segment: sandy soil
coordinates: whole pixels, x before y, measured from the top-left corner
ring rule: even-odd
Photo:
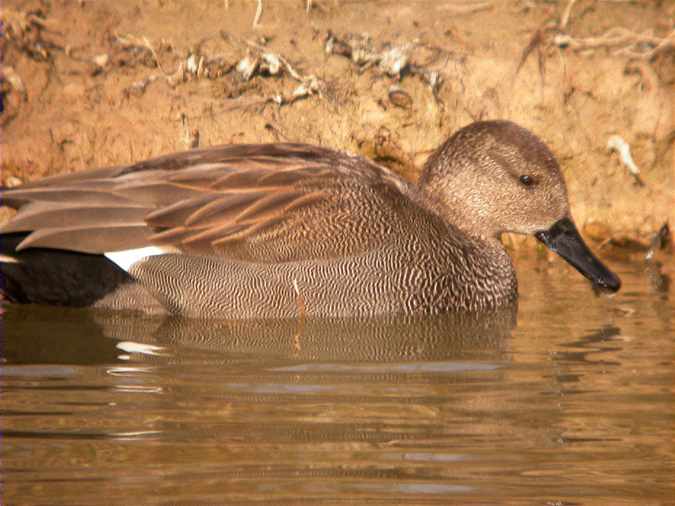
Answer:
[[[428,154],[457,128],[477,119],[508,118],[528,127],[549,144],[561,162],[567,179],[575,218],[587,237],[611,245],[644,247],[664,222],[675,223],[673,139],[675,63],[675,3],[666,0],[478,1],[236,0],[187,1],[179,0],[51,1],[11,0],[3,2],[2,69],[2,184],[14,185],[47,175],[133,161],[190,147],[243,142],[301,141],[337,147],[372,157],[412,179]],[[627,143],[640,172],[640,183],[607,147],[611,135],[618,135]]]

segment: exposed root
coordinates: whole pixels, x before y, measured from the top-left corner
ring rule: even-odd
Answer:
[[[324,51],[329,55],[333,54],[350,59],[358,68],[359,73],[371,68],[376,68],[381,75],[393,78],[397,81],[401,81],[405,75],[415,75],[421,78],[430,88],[437,103],[442,104],[438,96],[438,92],[443,81],[442,73],[438,70],[429,68],[426,63],[418,63],[413,60],[413,53],[415,49],[422,48],[432,51],[435,60],[440,54],[447,52],[437,47],[429,47],[416,41],[410,43],[396,44],[384,43],[380,49],[375,49],[372,39],[367,35],[348,34],[341,38],[328,31],[324,44]]]
[[[154,64],[165,76],[169,75],[163,68],[157,53],[154,47],[150,42],[146,36],[138,37],[130,34],[122,35],[115,35],[117,41],[124,49],[143,54],[146,50],[151,57]]]
[[[559,25],[560,30],[566,30],[570,17],[572,8],[576,1],[577,0],[569,0],[567,5],[561,17]]]
[[[321,97],[325,83],[314,75],[304,75],[295,68],[283,55],[270,51],[262,45],[250,40],[240,40],[222,31],[220,36],[226,41],[246,48],[249,54],[237,63],[236,68],[245,82],[257,75],[269,75],[273,76],[280,75],[284,72],[299,84],[290,95],[276,94],[264,100],[265,103],[274,103],[280,106],[290,104],[298,100],[315,95]]]
[[[17,38],[22,39],[26,37],[30,31],[36,29],[41,30],[47,28],[47,22],[34,13],[23,12],[10,8],[0,9],[0,19],[3,25],[3,37],[8,39]]]
[[[252,28],[255,29],[259,26],[263,11],[263,4],[262,0],[257,0],[257,3],[255,15],[252,24]]]
[[[263,103],[289,104],[299,99],[315,95],[321,95],[322,83],[315,75],[304,76],[282,55],[270,51],[262,45],[246,40],[242,41],[222,31],[220,36],[227,42],[247,51],[247,55],[235,64],[227,61],[225,57],[218,55],[210,57],[201,54],[198,43],[197,48],[190,50],[187,57],[180,61],[175,71],[170,73],[162,67],[156,50],[146,37],[139,37],[128,35],[116,37],[125,51],[130,51],[145,60],[144,64],[148,64],[147,59],[160,70],[161,74],[155,74],[134,83],[123,91],[126,96],[142,94],[150,83],[162,78],[172,87],[193,78],[203,78],[216,79],[235,69],[243,81],[247,81],[258,75],[263,76],[276,76],[284,73],[300,83],[289,95],[277,94],[263,100]],[[255,100],[256,105],[261,101]]]
[[[375,50],[372,39],[367,35],[361,35],[347,34],[342,40],[329,31],[324,44],[324,49],[327,54],[336,54],[348,58],[359,67],[361,72],[376,65],[383,74],[400,79],[403,72],[408,70],[410,53],[415,45],[410,43],[400,45],[384,44],[381,49]]]
[[[612,55],[651,60],[660,53],[675,48],[675,30],[671,31],[666,37],[655,37],[650,30],[640,34],[622,27],[614,27],[598,37],[577,38],[561,33],[554,37],[554,42],[558,47],[571,49],[577,51],[600,49],[607,49],[612,50]]]
[[[272,75],[276,75],[280,69],[280,64],[284,67],[290,76],[297,81],[301,82],[305,82],[310,76],[305,77],[292,66],[287,59],[280,54],[269,51],[263,46],[255,42],[248,40],[242,41],[251,49],[256,52],[257,52],[261,59],[267,64],[267,68]],[[221,34],[227,39],[232,39],[232,37],[226,34]]]
[[[64,49],[61,45],[44,38],[44,33],[50,31],[50,23],[42,17],[40,11],[29,12],[25,12],[9,8],[2,8],[0,11],[0,35],[2,39],[9,43],[16,45],[20,51],[24,53],[33,60],[42,61],[49,61],[51,58],[50,51],[54,49],[59,50]]]
[[[643,60],[633,60],[626,64],[625,70],[628,74],[634,72],[639,74],[642,81],[643,89],[647,92],[653,92],[659,88],[659,78],[656,72],[649,63]]]
[[[541,83],[544,84],[545,80],[545,54],[543,49],[545,29],[542,28],[535,31],[528,44],[523,50],[514,74],[517,76],[525,63],[534,50],[537,49],[537,60]]]
[[[437,10],[442,11],[449,11],[453,15],[462,15],[471,14],[491,9],[494,7],[493,2],[487,1],[478,1],[478,2],[462,4],[450,4],[437,7]]]

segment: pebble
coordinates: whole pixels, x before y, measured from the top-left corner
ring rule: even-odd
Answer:
[[[109,60],[110,59],[108,54],[104,53],[98,55],[93,58],[93,61],[95,65],[102,68],[106,66],[108,64]]]
[[[23,185],[23,181],[18,177],[14,176],[10,176],[6,179],[5,186],[9,188],[12,188]]]

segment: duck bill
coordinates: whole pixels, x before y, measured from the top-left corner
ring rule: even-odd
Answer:
[[[573,222],[568,218],[562,218],[547,230],[535,233],[535,237],[550,249],[558,254],[574,267],[597,287],[605,291],[614,292],[618,291],[621,285],[619,277],[608,269],[604,264],[597,259],[584,242]]]

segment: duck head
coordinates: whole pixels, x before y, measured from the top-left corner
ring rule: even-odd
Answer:
[[[615,292],[621,287],[620,279],[597,259],[583,241],[571,217],[566,187],[557,161],[545,144],[529,131],[509,121],[484,121],[471,124],[459,130],[442,145],[429,159],[425,165],[420,181],[421,190],[430,196],[446,219],[470,235],[497,241],[503,232],[510,232],[533,235],[541,242],[561,256],[600,289]]]

